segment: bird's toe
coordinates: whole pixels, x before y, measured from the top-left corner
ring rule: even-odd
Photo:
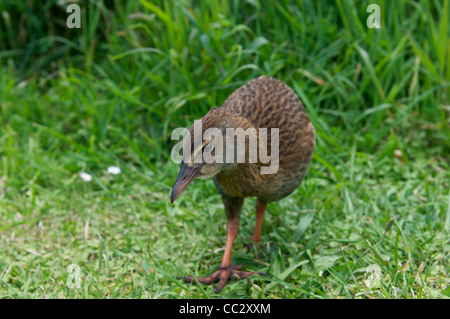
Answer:
[[[266,275],[259,272],[255,272],[243,271],[239,270],[242,266],[240,265],[238,266],[222,267],[210,276],[203,277],[199,277],[187,276],[183,277],[184,282],[189,283],[197,281],[202,284],[210,285],[217,282],[218,283],[214,290],[215,293],[219,293],[227,284],[231,278],[238,279],[243,279],[255,275]]]

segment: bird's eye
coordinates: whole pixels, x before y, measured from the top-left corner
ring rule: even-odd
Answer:
[[[213,147],[212,143],[208,143],[203,149],[204,152],[207,153],[211,152],[213,148]]]

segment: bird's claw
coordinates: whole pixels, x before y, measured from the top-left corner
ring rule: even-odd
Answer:
[[[222,267],[220,268],[210,276],[202,277],[185,276],[183,279],[186,283],[198,281],[199,283],[209,285],[218,282],[218,283],[214,290],[215,293],[219,293],[227,284],[230,278],[242,279],[254,275],[264,275],[266,274],[255,272],[250,272],[238,270],[243,266],[240,265],[238,266]]]

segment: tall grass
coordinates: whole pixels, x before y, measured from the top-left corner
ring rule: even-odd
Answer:
[[[186,126],[223,101],[239,86],[258,75],[274,76],[288,83],[300,97],[317,131],[317,147],[307,181],[300,192],[283,202],[273,204],[266,231],[270,240],[279,244],[278,250],[267,250],[271,264],[267,271],[278,277],[261,291],[255,288],[251,293],[239,290],[233,297],[319,297],[354,296],[363,289],[361,267],[374,260],[380,263],[400,292],[389,286],[379,293],[385,297],[415,297],[408,288],[415,287],[415,275],[408,277],[399,262],[414,264],[416,273],[435,283],[442,279],[440,266],[448,255],[443,239],[449,230],[448,178],[450,155],[450,79],[449,0],[422,0],[224,1],[152,0],[130,1],[80,1],[82,29],[66,28],[66,1],[6,1],[0,3],[0,210],[0,240],[8,242],[15,236],[34,234],[31,242],[39,248],[40,220],[49,224],[52,231],[45,240],[58,254],[48,272],[40,273],[44,278],[64,278],[64,272],[56,269],[67,264],[66,249],[84,257],[71,257],[88,268],[93,281],[79,294],[86,296],[108,293],[122,298],[121,285],[117,279],[114,285],[100,281],[103,276],[132,278],[130,297],[140,297],[147,289],[165,297],[189,288],[174,282],[178,272],[214,268],[203,264],[200,257],[211,254],[200,246],[221,246],[221,242],[211,237],[218,232],[210,221],[223,222],[222,210],[211,183],[191,188],[193,195],[179,206],[170,206],[166,200],[177,169],[170,159],[172,129]],[[21,268],[29,259],[14,267],[16,246],[4,244],[8,249],[0,260],[0,278],[11,276],[15,280],[0,282],[14,296],[40,295],[39,281]],[[79,171],[102,172],[107,165],[120,165],[125,173],[119,184],[100,174],[89,185],[77,183]],[[376,244],[383,236],[382,228],[393,216],[395,225],[383,243],[395,266],[387,265],[368,243]],[[382,21],[380,30],[366,27],[368,4],[380,4]],[[71,296],[80,296],[59,285],[43,288],[53,298],[63,292]],[[127,267],[143,255],[139,276]],[[47,270],[47,255],[38,253],[39,266]],[[424,272],[419,266],[422,261],[433,265]],[[175,256],[189,263],[166,262]],[[248,255],[238,253],[236,258],[250,262]],[[337,256],[321,255],[320,246]],[[89,233],[94,232],[98,247],[90,241]],[[187,246],[193,235],[199,246]],[[192,288],[195,297],[209,296]],[[86,237],[78,239],[80,226]],[[424,285],[419,293],[428,295]],[[20,249],[30,249],[26,241]],[[74,236],[74,243],[64,241]],[[118,249],[111,248],[113,240]]]
[[[448,1],[379,1],[382,12],[382,29],[370,29],[365,26],[367,1],[340,1],[325,2],[301,1],[296,2],[210,1],[194,6],[188,1],[90,2],[82,4],[82,29],[64,28],[66,13],[62,2],[33,3],[32,7],[14,2],[3,4],[3,13],[1,38],[3,68],[10,64],[19,80],[36,81],[35,73],[39,78],[39,87],[44,89],[65,83],[70,85],[67,106],[55,105],[58,109],[82,114],[91,121],[89,135],[78,141],[84,144],[92,137],[96,148],[110,135],[119,138],[113,128],[117,125],[136,138],[144,134],[157,145],[163,145],[153,155],[159,161],[162,157],[160,149],[168,150],[170,129],[181,125],[185,126],[215,105],[220,105],[229,93],[250,78],[263,74],[280,78],[291,84],[308,105],[319,134],[320,146],[338,148],[341,137],[333,135],[332,126],[344,124],[348,136],[356,136],[358,131],[369,130],[377,136],[385,136],[391,131],[405,138],[419,127],[425,126],[425,139],[442,153],[449,152],[448,97],[449,66],[448,39]],[[126,112],[140,115],[137,119],[127,120]],[[65,125],[78,131],[80,122]],[[39,19],[39,15],[47,17],[45,24]],[[375,146],[360,144],[361,148]]]

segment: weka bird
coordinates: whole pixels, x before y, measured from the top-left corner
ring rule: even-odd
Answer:
[[[260,243],[262,221],[268,203],[282,198],[293,192],[300,184],[305,176],[315,148],[315,131],[299,98],[290,87],[277,79],[262,76],[250,81],[235,91],[224,103],[222,107],[212,108],[202,119],[202,134],[209,128],[217,128],[224,134],[223,141],[226,141],[227,128],[241,129],[255,128],[253,129],[267,128],[267,135],[265,141],[268,151],[273,151],[271,128],[278,128],[278,148],[279,154],[278,169],[272,174],[261,174],[261,168],[269,166],[261,161],[250,161],[247,153],[244,161],[217,163],[197,162],[193,160],[194,155],[202,151],[213,152],[210,146],[212,139],[195,136],[193,124],[189,131],[190,138],[183,139],[183,150],[187,149],[192,151],[183,154],[183,160],[180,172],[172,191],[171,202],[173,203],[180,194],[194,179],[212,177],[215,185],[222,197],[227,219],[227,234],[224,255],[219,269],[210,276],[196,278],[201,284],[211,284],[218,281],[215,292],[219,292],[227,283],[230,277],[244,278],[257,273],[241,271],[236,267],[232,266],[231,257],[232,246],[238,231],[241,210],[245,197],[256,197],[256,225],[251,239],[256,243]],[[184,282],[193,282],[194,278],[186,275]],[[246,136],[246,149],[248,154],[249,146],[249,136]],[[258,144],[264,139],[258,135]]]

